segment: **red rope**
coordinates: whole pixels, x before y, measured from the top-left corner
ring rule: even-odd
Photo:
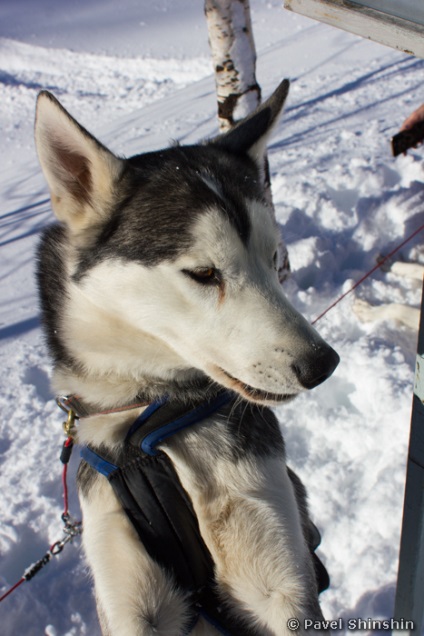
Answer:
[[[350,288],[337,299],[324,311],[310,323],[313,325],[317,322],[323,317],[332,309],[338,304],[348,295],[352,292],[388,260],[399,250],[413,238],[418,234],[424,229],[424,223],[400,244],[396,247],[370,270],[363,276]]]
[[[29,580],[43,567],[50,561],[51,557],[59,554],[62,550],[65,544],[75,536],[80,533],[80,522],[69,526],[69,510],[68,497],[67,474],[67,468],[72,450],[73,443],[73,439],[70,435],[64,443],[61,456],[61,460],[63,464],[62,480],[64,497],[64,510],[62,518],[65,524],[65,533],[68,528],[65,538],[57,542],[51,546],[49,552],[41,559],[28,568],[25,572],[23,577],[16,583],[5,593],[0,598],[0,603],[5,599],[25,581]],[[73,528],[74,531],[71,535],[68,531]],[[75,527],[79,527],[79,531],[75,532]]]
[[[19,581],[8,590],[4,595],[0,597],[0,602],[1,602],[6,598],[16,589],[26,580],[23,576]]]
[[[63,464],[62,481],[63,486],[64,506],[64,516],[68,516],[69,512],[68,496],[67,475],[68,462]],[[64,448],[69,448],[73,443],[73,437],[68,437],[64,444]]]

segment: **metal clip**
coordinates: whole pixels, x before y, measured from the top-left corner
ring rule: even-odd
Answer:
[[[66,544],[70,539],[66,538],[56,542],[52,545],[50,549],[50,553],[54,556],[56,556],[61,553]]]
[[[73,538],[82,534],[82,522],[74,520],[69,514],[67,515],[62,515],[62,519],[64,523],[64,527],[63,530],[66,536],[68,541],[72,541]]]
[[[64,524],[64,528],[63,529],[64,535],[61,540],[58,541],[53,544],[50,549],[50,553],[55,556],[61,553],[67,543],[72,543],[73,539],[82,534],[82,521],[76,521],[68,514],[62,514],[62,520]]]
[[[71,408],[68,412],[67,422],[63,422],[63,429],[67,437],[75,438],[77,431],[75,424],[76,416],[73,410]]]
[[[68,413],[71,407],[70,408],[69,401],[69,396],[57,396],[56,398],[56,402],[57,404],[61,409],[63,412]]]
[[[67,421],[63,423],[63,428],[65,435],[74,439],[77,433],[77,429],[75,425],[75,421],[78,417],[70,405],[68,396],[58,396],[56,399],[57,404],[67,415]]]

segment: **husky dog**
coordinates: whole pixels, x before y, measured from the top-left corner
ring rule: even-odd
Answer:
[[[304,632],[303,619],[322,620],[311,548],[313,541],[303,485],[287,467],[281,431],[269,406],[280,404],[328,379],[339,362],[338,355],[288,302],[281,290],[276,271],[278,232],[263,192],[263,167],[267,138],[277,121],[290,86],[286,79],[262,106],[227,133],[198,145],[173,147],[125,159],[117,157],[79,125],[48,91],[39,94],[35,130],[38,155],[50,190],[52,206],[59,222],[45,231],[39,253],[38,276],[44,325],[54,365],[54,388],[62,394],[77,396],[84,408],[80,415],[77,442],[113,460],[120,455],[133,422],[154,399],[189,407],[214,399],[224,390],[233,398],[201,421],[162,441],[158,450],[167,457],[193,508],[202,538],[212,558],[215,592],[240,628],[234,634],[283,635]],[[210,635],[223,633],[200,613],[193,622],[190,592],[181,588],[170,573],[148,553],[107,479],[83,461],[78,476],[84,527],[83,542],[93,577],[102,633],[109,636],[154,636]]]

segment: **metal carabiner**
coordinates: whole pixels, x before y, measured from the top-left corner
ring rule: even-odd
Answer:
[[[63,423],[63,428],[65,435],[74,439],[77,433],[77,429],[75,425],[75,421],[78,417],[75,412],[69,404],[68,400],[69,400],[68,396],[57,396],[56,401],[57,405],[67,414],[67,421]]]
[[[56,402],[57,404],[61,409],[63,412],[68,413],[70,409],[69,402],[69,396],[56,396]]]
[[[50,553],[54,556],[56,556],[61,553],[65,545],[65,540],[61,540],[56,542],[52,545],[50,549]]]
[[[75,438],[77,431],[75,424],[75,420],[77,419],[75,413],[72,409],[69,409],[68,414],[67,421],[63,423],[63,430],[67,437]]]
[[[66,536],[68,541],[71,540],[82,533],[82,522],[73,520],[69,515],[67,516],[62,515],[62,519],[64,522],[64,526],[63,530]]]

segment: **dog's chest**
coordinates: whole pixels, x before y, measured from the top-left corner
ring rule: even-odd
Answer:
[[[209,531],[214,528],[218,534],[221,523],[225,526],[239,504],[257,496],[267,499],[267,489],[276,472],[275,483],[279,483],[286,474],[284,443],[277,420],[271,410],[243,402],[235,405],[231,403],[219,413],[170,439],[167,443],[163,445],[163,449],[170,458],[183,487],[190,497],[201,527]]]

